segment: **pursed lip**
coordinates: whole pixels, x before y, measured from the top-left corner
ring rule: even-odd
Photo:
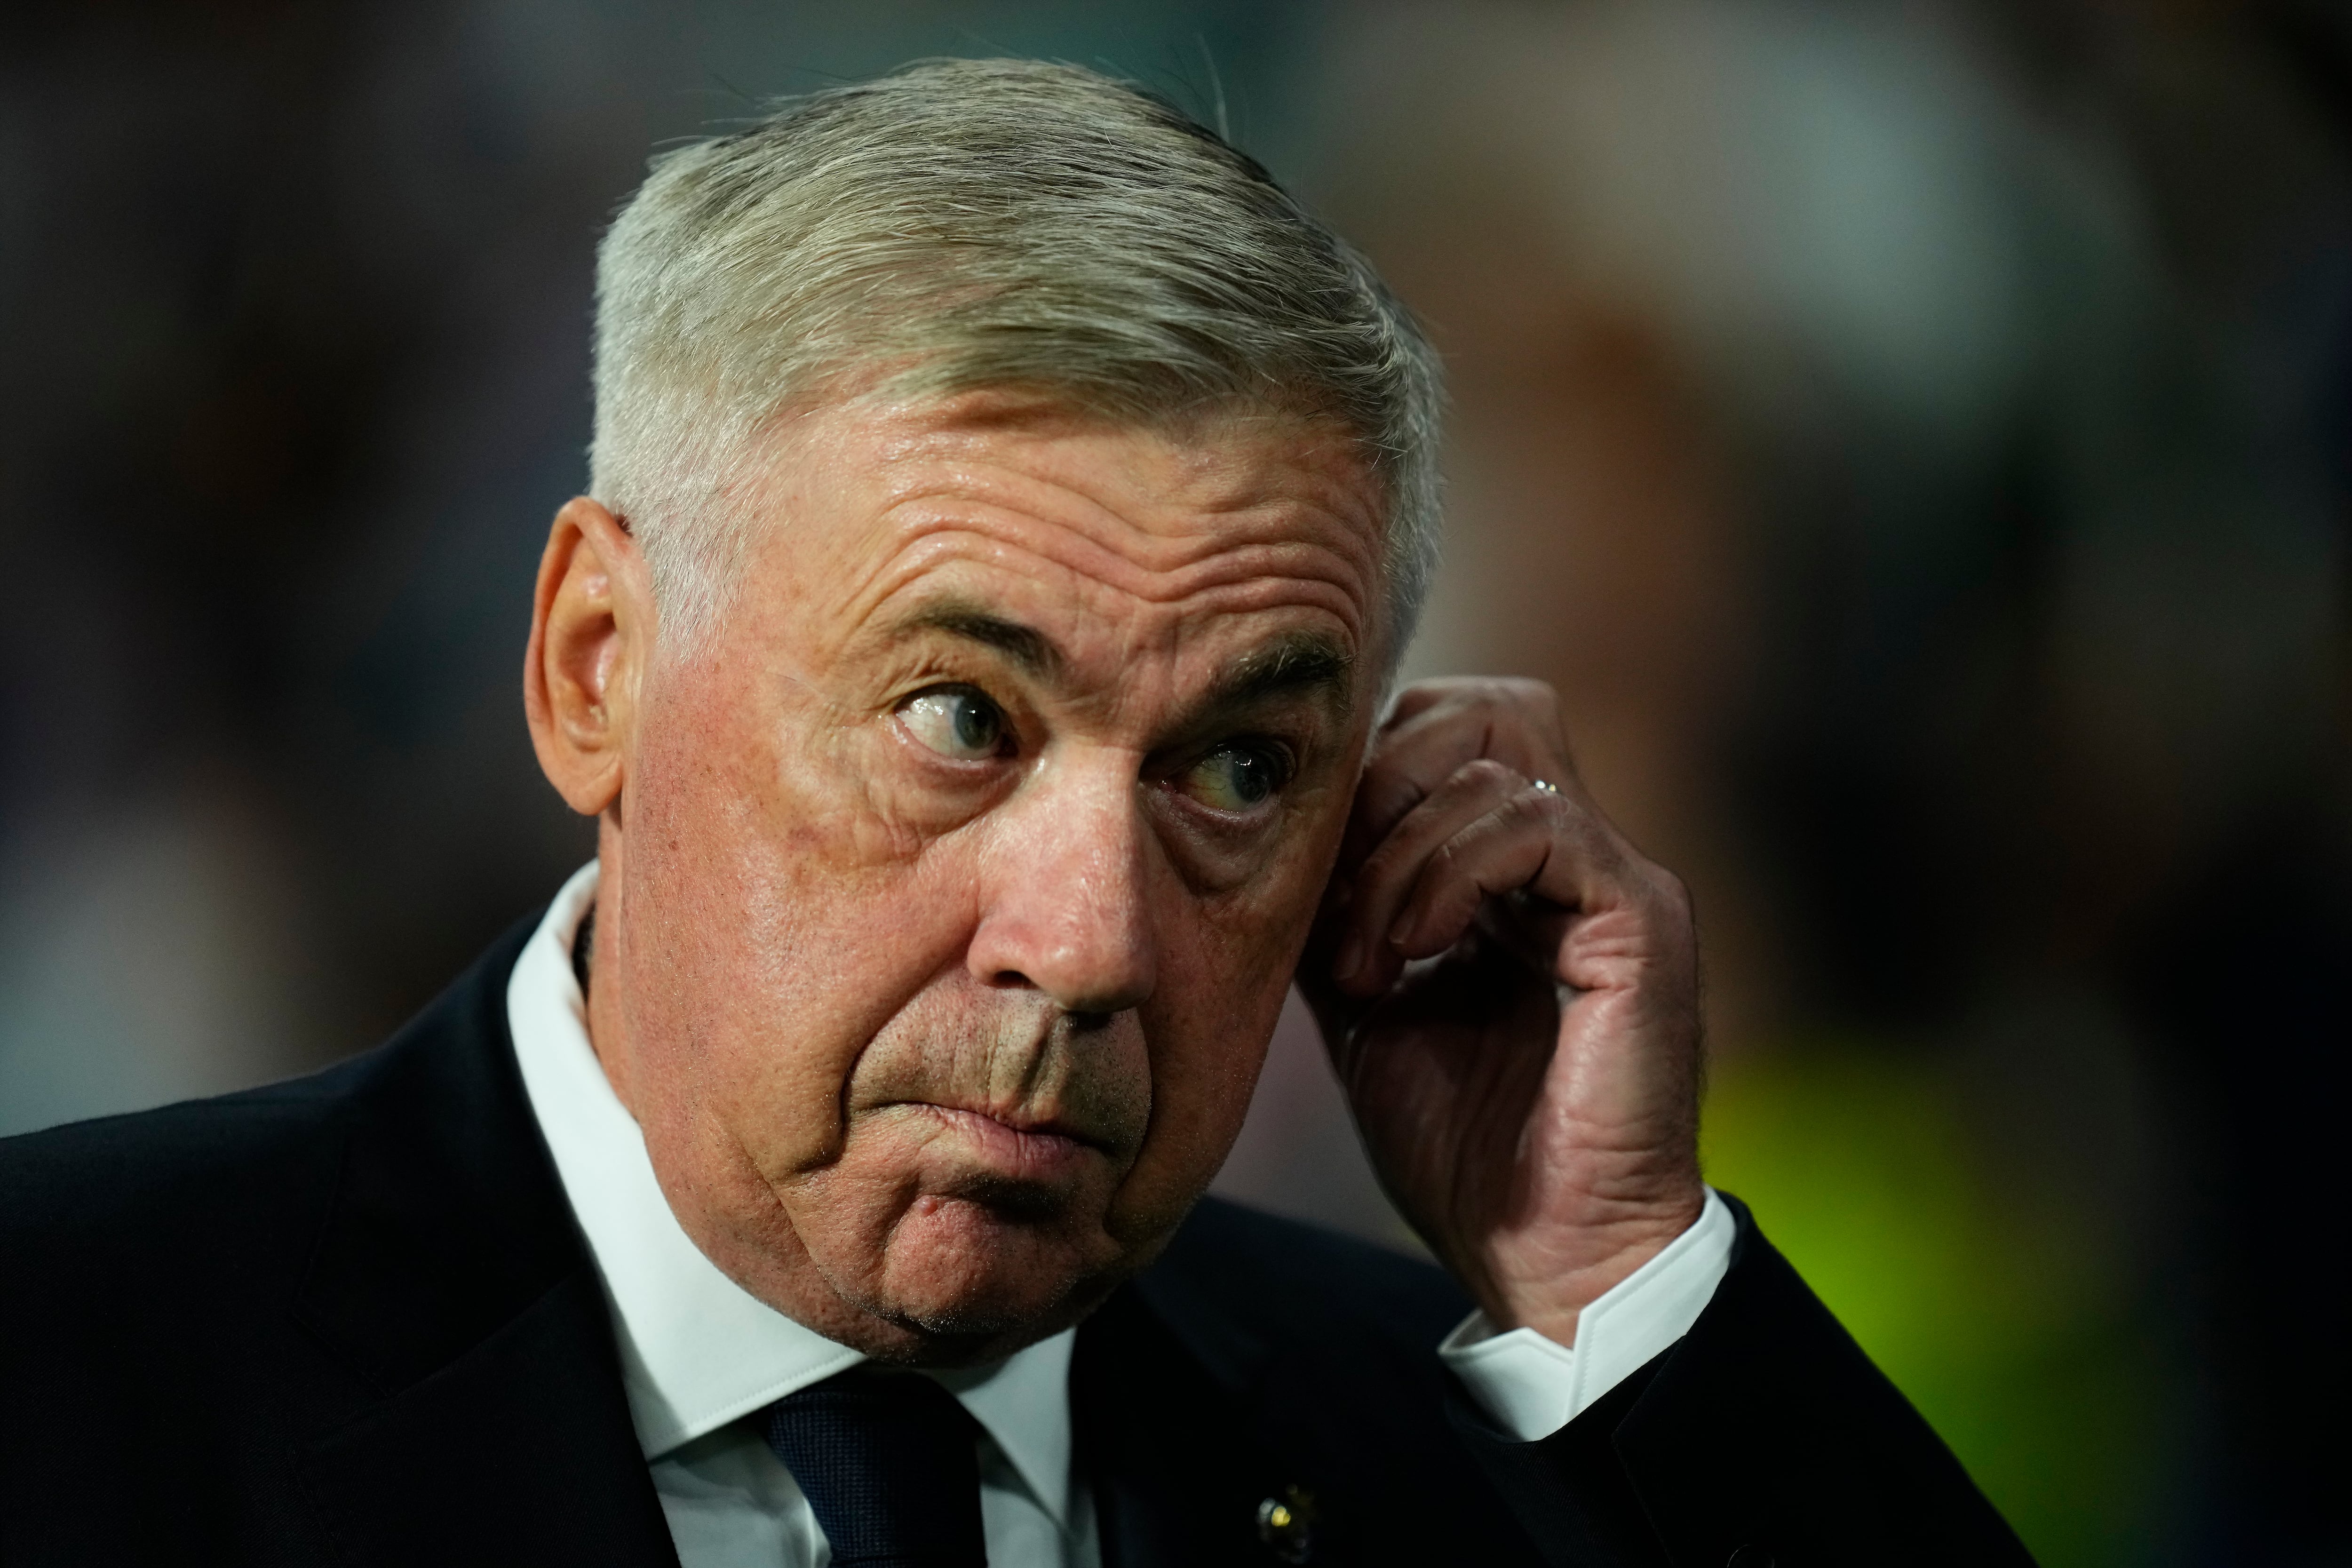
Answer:
[[[1027,1116],[1016,1111],[991,1110],[925,1101],[898,1101],[895,1107],[930,1117],[976,1152],[986,1163],[1012,1174],[1047,1177],[1066,1172],[1089,1154],[1109,1157],[1113,1152],[1102,1140],[1056,1118]]]

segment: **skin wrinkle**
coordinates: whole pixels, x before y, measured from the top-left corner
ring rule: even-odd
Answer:
[[[849,613],[863,616],[893,595],[942,569],[942,555],[984,563],[1010,549],[1035,550],[1066,572],[1083,594],[1089,575],[1100,575],[1112,592],[1194,615],[1257,609],[1275,597],[1297,598],[1322,570],[1317,601],[1331,610],[1349,642],[1360,646],[1378,570],[1377,556],[1356,559],[1343,574],[1331,549],[1297,542],[1302,520],[1324,525],[1314,531],[1344,536],[1380,527],[1377,510],[1360,495],[1347,506],[1333,500],[1344,489],[1327,481],[1314,486],[1312,497],[1297,510],[1269,515],[1259,506],[1254,527],[1266,538],[1244,545],[1211,529],[1194,529],[1195,541],[1166,557],[1138,563],[1118,554],[1119,546],[1148,555],[1159,540],[1122,521],[1091,495],[1085,508],[1060,520],[1074,528],[1105,530],[1114,536],[1110,542],[1043,529],[1027,513],[960,507],[950,516],[896,519],[910,492],[936,500],[949,480],[880,482],[886,513],[900,523],[897,551],[882,556],[853,598]],[[907,437],[885,445],[888,463],[906,463],[927,450],[924,442]],[[1022,497],[1048,517],[1062,509],[1034,482],[1019,481]],[[1221,495],[1202,510],[1225,524],[1250,512]],[[1307,455],[1324,461],[1348,451],[1343,442],[1309,443]],[[845,460],[841,452],[814,445],[809,467]],[[1070,417],[1045,410],[1049,428],[1070,426]],[[1000,477],[995,469],[968,464],[963,475]],[[1192,603],[1220,589],[1227,592],[1225,602]],[[1130,646],[1122,656],[1131,665],[1147,650]],[[772,476],[790,470],[781,460],[768,466]],[[1231,468],[1230,458],[1196,468]],[[1103,689],[1120,693],[1119,682],[1103,681]]]
[[[566,506],[543,562],[526,696],[542,763],[575,806],[604,817],[591,1043],[640,1128],[667,1201],[698,1247],[752,1294],[824,1334],[886,1359],[948,1363],[998,1355],[1072,1322],[1158,1252],[1229,1149],[1293,972],[1318,1013],[1384,1181],[1490,1315],[1572,1342],[1576,1314],[1696,1215],[1695,957],[1685,894],[1602,821],[1573,773],[1550,692],[1526,681],[1430,682],[1402,693],[1358,799],[1388,635],[1379,486],[1318,426],[1259,421],[1167,431],[1102,425],[1010,397],[923,405],[845,405],[802,418],[761,477],[764,512],[717,641],[673,652],[660,639],[643,554],[593,500]],[[939,729],[938,695],[996,709]]]
[[[1250,558],[1231,535],[1233,520],[1260,513],[1264,536],[1250,542],[1298,552],[1297,509],[1323,512],[1347,532],[1381,527],[1379,503],[1362,484],[1350,441],[1338,426],[1203,416],[1189,422],[1176,443],[1192,453],[1175,476],[1179,484],[1198,488],[1208,474],[1234,475],[1226,435],[1262,441],[1270,430],[1298,436],[1302,465],[1321,464],[1334,470],[1306,495],[1290,494],[1276,514],[1266,514],[1263,497],[1245,489],[1205,498],[1195,513],[1214,526],[1169,537],[1139,529],[1105,499],[1106,486],[1062,464],[1041,477],[1017,474],[971,458],[940,475],[885,483],[879,510],[892,520],[908,511],[910,536],[949,521],[926,519],[922,506],[951,493],[960,513],[1004,524],[1019,535],[1038,521],[1065,531],[1087,555],[1069,565],[1148,603],[1196,591],[1184,579],[1188,570],[1223,559],[1236,576],[1290,576],[1294,560],[1265,563]],[[1064,432],[1091,423],[1046,405],[976,395],[950,405],[972,415],[955,434],[907,434],[885,445],[878,478],[884,479],[951,445],[964,451],[1024,420]],[[1361,578],[1341,587],[1350,605],[1373,603]],[[883,404],[880,417],[904,415],[905,405]],[[1354,482],[1335,477],[1351,469],[1360,476]]]
[[[1242,605],[1249,608],[1248,594],[1291,594],[1315,580],[1315,573],[1298,568],[1330,565],[1329,552],[1309,544],[1267,541],[1222,552],[1208,560],[1171,562],[1167,567],[1129,574],[1127,562],[1107,551],[1097,553],[1082,539],[1072,542],[1076,559],[1067,563],[1074,574],[1099,577],[1113,591],[1148,605],[1173,606],[1219,590],[1238,590]],[[1043,541],[1015,513],[966,506],[950,513],[919,514],[905,521],[905,572],[912,576],[933,568],[925,550],[949,551],[962,534],[978,538],[984,552],[1003,547],[1035,550]],[[1333,582],[1328,606],[1344,619],[1358,605],[1362,584]],[[1001,541],[991,534],[990,524],[1002,528],[1007,537]]]
[[[1267,549],[1234,552],[1230,579],[1193,582],[1179,579],[1163,586],[1150,580],[1149,592],[1129,584],[1095,584],[1089,598],[1114,594],[1190,616],[1220,613],[1249,613],[1303,598],[1340,623],[1349,643],[1360,646],[1365,629],[1360,616],[1362,583],[1317,578],[1302,566],[1328,564],[1328,550]],[[884,564],[847,613],[870,616],[875,606],[955,563],[987,566],[1009,550],[1031,549],[1038,542],[1008,529],[1009,539],[995,538],[978,524],[989,521],[984,514],[960,513],[953,519],[938,519],[907,541],[900,553]],[[1085,584],[1098,567],[1093,559],[1053,562],[1069,578]]]
[[[991,423],[998,460],[971,462],[968,440],[914,439],[866,407],[801,422],[799,446],[767,465],[767,512],[717,656],[646,662],[629,841],[605,836],[611,914],[638,929],[614,959],[666,1001],[611,1028],[646,1066],[619,1068],[671,1205],[702,1248],[751,1289],[834,1336],[885,1355],[957,1359],[1048,1332],[1149,1258],[1223,1158],[1336,843],[1360,734],[1328,683],[1354,679],[1379,605],[1379,506],[1328,471],[1331,444],[1294,426],[1215,433],[1215,460],[1061,416]],[[1165,772],[1217,738],[1217,717],[1291,737],[1301,770],[1294,796],[1229,821],[1180,793]],[[993,773],[931,756],[892,716],[908,689],[936,678],[977,683],[1005,705],[1022,751]],[[1020,670],[1020,648],[969,647],[948,628],[893,638],[911,615],[958,603],[1043,635],[1066,664],[1055,681]],[[976,1142],[970,1118],[924,1102],[999,1117]],[[956,460],[945,473],[914,471],[944,450]],[[778,1029],[809,1048],[765,1048]],[[1048,1120],[1073,1136],[1015,1131]],[[921,415],[955,430],[956,409]],[[893,499],[920,491],[920,515]]]

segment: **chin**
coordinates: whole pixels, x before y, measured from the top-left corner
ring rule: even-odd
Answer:
[[[1039,1215],[970,1199],[926,1197],[913,1205],[892,1229],[870,1310],[943,1351],[955,1347],[966,1354],[1002,1354],[1070,1326],[1125,1277],[1121,1249],[1099,1226],[1066,1214]]]

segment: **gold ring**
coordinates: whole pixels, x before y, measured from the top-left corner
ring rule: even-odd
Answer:
[[[1556,795],[1560,793],[1558,786],[1541,778],[1537,778],[1530,781],[1532,787],[1538,791],[1547,794]]]

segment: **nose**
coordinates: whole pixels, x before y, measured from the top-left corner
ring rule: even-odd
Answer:
[[[998,811],[997,829],[987,854],[981,917],[968,952],[969,972],[985,984],[1034,988],[1072,1014],[1105,1016],[1140,1005],[1156,985],[1156,954],[1148,907],[1149,846],[1133,769],[1108,756],[1082,766],[1051,767]]]

